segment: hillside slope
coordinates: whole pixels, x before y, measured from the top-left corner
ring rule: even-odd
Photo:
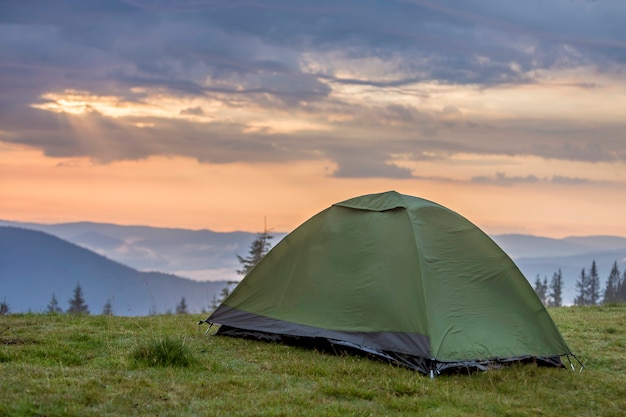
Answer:
[[[241,278],[235,271],[240,267],[236,255],[246,256],[249,246],[255,239],[255,234],[247,232],[216,232],[208,230],[194,230],[140,226],[126,226],[102,223],[86,222],[51,224],[21,223],[0,220],[0,226],[20,227],[45,232],[81,246],[106,257],[141,271],[159,271],[201,281],[237,280]],[[273,241],[274,245],[285,235],[277,232]]]
[[[37,231],[12,227],[0,227],[0,297],[8,303],[12,311],[45,311],[54,293],[61,308],[65,309],[76,285],[81,285],[87,303],[92,313],[99,314],[107,300],[111,300],[114,313],[120,315],[144,315],[154,312],[162,313],[173,310],[184,296],[190,311],[199,311],[207,307],[215,295],[225,286],[225,282],[199,282],[157,272],[141,272],[51,235]]]

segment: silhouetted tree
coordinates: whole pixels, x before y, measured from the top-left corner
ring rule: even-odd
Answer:
[[[176,314],[188,314],[187,306],[185,298],[183,296],[180,302],[176,307]]]
[[[237,257],[242,266],[242,270],[237,270],[237,273],[241,275],[246,275],[265,255],[271,248],[270,240],[274,238],[273,237],[266,228],[263,233],[257,233],[255,240],[252,243],[250,247],[248,257],[244,258],[239,255]]]
[[[69,307],[66,313],[75,314],[89,314],[89,310],[87,305],[85,302],[80,284],[77,284],[74,290],[74,296],[69,301]]]
[[[56,298],[55,294],[53,293],[50,301],[47,307],[47,313],[50,314],[55,314],[62,313],[62,309],[59,306],[58,300]]]
[[[156,305],[152,304],[149,308],[149,316],[154,316],[158,315],[158,311],[156,307]]]
[[[542,282],[539,276],[540,275],[537,275],[534,289],[538,297],[542,302],[545,306],[547,303],[547,294],[548,288],[547,280],[546,276]]]
[[[214,296],[209,307],[210,307],[213,312],[230,294],[235,285],[239,283],[239,281],[230,280],[232,281],[227,281],[227,285],[221,289],[219,296]]]
[[[549,306],[554,307],[558,307],[562,306],[562,273],[560,267],[558,271],[554,273],[550,283],[549,302]]]
[[[103,315],[107,315],[112,316],[113,314],[112,304],[110,299],[107,299],[107,300],[103,307],[102,314]]]
[[[6,301],[6,299],[0,303],[0,316],[9,314],[10,310],[9,306]]]
[[[588,299],[590,305],[595,305],[599,303],[600,299],[600,280],[595,260],[593,260],[589,275],[588,288]]]
[[[625,270],[622,275],[619,281],[619,284],[616,291],[617,298],[617,302],[620,303],[626,303],[626,270]]]
[[[585,268],[582,268],[580,277],[576,284],[577,291],[577,295],[573,303],[578,306],[585,306],[590,304],[590,301],[588,295],[589,281],[589,277],[586,273]]]
[[[239,274],[244,276],[256,266],[272,247],[270,241],[275,237],[265,228],[262,233],[257,233],[255,240],[250,245],[248,256],[245,258],[239,255],[236,255],[243,268],[236,271]],[[233,288],[233,284],[238,284],[238,281],[228,281],[226,287],[222,288],[219,297],[214,297],[211,303],[211,308],[214,310],[229,296]]]
[[[214,294],[211,301],[209,305],[209,310],[211,311],[215,311],[219,305],[220,305],[222,300],[221,300]]]
[[[626,269],[623,273],[620,285],[619,285],[617,293],[619,302],[626,303]]]
[[[604,293],[603,303],[614,303],[619,302],[619,291],[621,284],[621,277],[619,269],[616,261],[615,261],[612,268],[607,281]]]

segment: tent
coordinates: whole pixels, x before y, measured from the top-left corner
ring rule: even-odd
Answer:
[[[562,366],[561,357],[573,355],[545,308],[528,282],[510,258],[479,228],[457,213],[431,201],[390,191],[385,193],[365,195],[337,203],[315,215],[281,240],[247,275],[205,322],[220,325],[217,334],[315,346],[325,345],[373,355],[430,375],[457,369],[483,369],[513,362],[533,361],[543,365]]]

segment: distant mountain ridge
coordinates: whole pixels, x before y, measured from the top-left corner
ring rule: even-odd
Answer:
[[[110,300],[115,315],[143,315],[173,311],[184,296],[190,313],[208,309],[212,300],[226,284],[225,282],[200,282],[158,272],[141,272],[106,258],[82,247],[46,233],[29,229],[0,226],[0,295],[13,312],[45,312],[53,294],[59,302],[59,307],[67,309],[66,301],[70,299],[77,284],[81,285],[86,302],[93,314],[100,314],[105,303]]]
[[[498,245],[499,245],[513,258],[535,258],[548,257],[571,256],[606,250],[621,250],[626,248],[626,238],[615,236],[600,236],[568,237],[560,239],[518,234],[503,234],[491,236]]]
[[[246,256],[256,233],[242,232],[219,233],[208,230],[195,230],[130,226],[85,222],[46,225],[42,224],[0,221],[0,225],[17,226],[49,233],[93,251],[108,258],[141,271],[159,271],[197,280],[238,280],[243,278],[235,272],[240,268],[236,255]],[[596,260],[603,287],[613,262],[617,261],[622,272],[626,267],[626,237],[612,236],[576,236],[559,239],[521,234],[502,234],[490,236],[515,262],[532,285],[537,277],[550,279],[560,267],[564,278],[564,301],[571,304],[575,293],[575,284],[583,267],[588,270],[592,261]],[[287,233],[273,233],[275,237],[271,243],[275,246]]]
[[[579,278],[583,268],[589,273],[592,262],[596,262],[601,283],[601,297],[611,268],[615,261],[622,272],[626,269],[626,238],[617,236],[577,236],[558,239],[525,235],[508,234],[491,236],[495,242],[510,256],[527,279],[533,286],[537,276],[542,280],[546,279],[549,283],[554,273],[561,269],[563,277],[563,299],[565,304],[572,304],[576,294],[576,282]]]
[[[0,226],[10,226],[42,231],[76,244],[121,263],[141,271],[157,271],[174,274],[183,277],[201,281],[225,281],[242,279],[235,271],[240,268],[236,255],[246,256],[250,245],[255,238],[255,234],[247,232],[232,232],[224,233],[207,230],[195,230],[141,226],[124,226],[112,224],[85,222],[53,224],[21,223],[0,220]],[[277,232],[272,243],[276,244],[286,234]]]

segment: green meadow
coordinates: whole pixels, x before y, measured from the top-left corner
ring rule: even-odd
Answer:
[[[333,355],[296,347],[215,336],[205,333],[207,326],[195,324],[201,316],[175,315],[136,317],[19,314],[0,316],[0,416],[417,416],[625,416],[626,409],[626,304],[594,307],[562,307],[549,310],[570,347],[585,365],[583,372],[524,365],[478,373],[447,375],[432,379],[408,370],[365,358]]]

